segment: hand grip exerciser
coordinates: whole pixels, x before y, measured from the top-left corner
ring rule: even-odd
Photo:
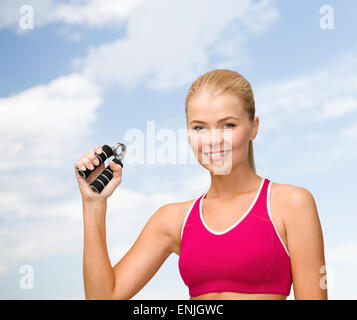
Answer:
[[[115,159],[112,161],[118,164],[123,168],[123,164],[121,160],[122,160],[126,152],[126,146],[122,143],[117,143],[112,147],[105,145],[102,146],[102,153],[98,154],[94,153],[96,157],[97,157],[99,161],[99,165],[95,166],[93,170],[88,169],[84,170],[77,169],[78,174],[82,177],[86,178],[99,166],[107,159],[114,155]],[[113,172],[109,165],[103,170],[103,171],[90,185],[91,189],[97,193],[100,193],[113,177]],[[118,155],[118,150],[119,146],[121,149],[121,151]]]

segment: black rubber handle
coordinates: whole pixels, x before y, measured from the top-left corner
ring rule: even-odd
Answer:
[[[90,185],[91,189],[97,193],[100,193],[113,177],[113,172],[111,169],[109,165],[108,165],[104,171],[98,176],[96,180],[93,181]],[[123,169],[123,164],[121,161],[121,160],[115,158],[114,160],[113,158],[113,162],[122,166]]]
[[[111,147],[107,145],[103,145],[102,148],[102,153],[99,154],[95,153],[95,154],[99,161],[99,165],[95,166],[94,164],[94,169],[92,170],[88,169],[81,171],[83,170],[77,169],[78,174],[82,177],[85,178],[86,178],[99,166],[107,159],[113,156],[113,151]]]

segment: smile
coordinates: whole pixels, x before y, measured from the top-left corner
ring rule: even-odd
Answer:
[[[218,160],[222,159],[230,152],[232,151],[230,150],[225,150],[227,151],[220,152],[216,152],[208,153],[204,152],[204,153],[209,159],[214,160]]]

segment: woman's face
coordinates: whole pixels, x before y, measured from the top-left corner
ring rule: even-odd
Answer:
[[[255,118],[253,123],[250,123],[247,112],[243,109],[244,100],[232,94],[226,93],[214,97],[207,92],[203,92],[191,98],[188,105],[187,112],[187,123],[189,142],[192,149],[199,163],[204,167],[215,174],[228,174],[233,168],[247,160],[248,154],[249,141],[254,139],[257,132],[259,121],[258,117]]]

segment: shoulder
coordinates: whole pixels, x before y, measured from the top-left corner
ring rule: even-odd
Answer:
[[[185,217],[188,212],[188,211],[193,204],[196,199],[185,201],[168,203],[163,206],[160,208],[162,219],[166,221],[172,232],[176,233],[178,228],[180,228]]]
[[[159,216],[160,214],[161,219],[167,221],[171,221],[176,219],[180,220],[187,211],[191,206],[196,199],[191,200],[179,202],[174,202],[165,204],[158,209],[157,212]]]
[[[311,192],[305,188],[288,184],[281,184],[273,182],[272,181],[271,188],[271,192],[274,193],[275,197],[277,198],[284,203],[292,205],[292,206],[304,204],[311,204],[314,200],[313,196]]]
[[[271,189],[272,197],[277,200],[284,213],[284,223],[287,228],[291,225],[295,224],[299,221],[303,221],[308,222],[317,217],[317,212],[315,200],[311,192],[307,189],[302,187],[296,186],[289,184],[284,184],[272,183]]]
[[[188,211],[193,204],[196,198],[191,200],[179,202],[174,202],[165,204],[158,209],[155,213],[156,218],[157,222],[161,227],[164,233],[172,238],[174,247],[174,252],[178,254],[180,246],[181,233],[181,229],[183,225],[184,220]]]

